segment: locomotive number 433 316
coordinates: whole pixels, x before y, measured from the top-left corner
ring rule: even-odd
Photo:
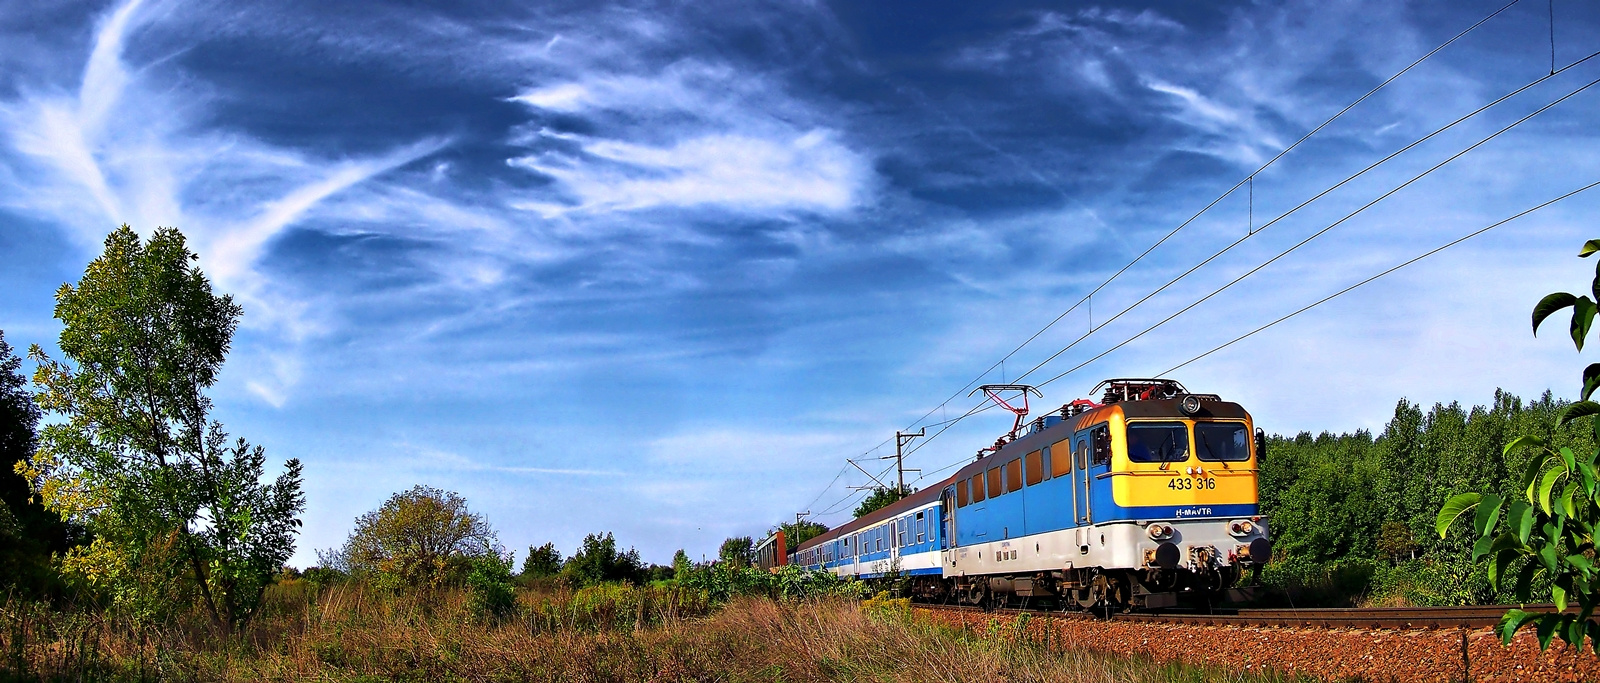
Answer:
[[[1169,480],[1168,489],[1179,490],[1216,489],[1216,480],[1211,478],[1179,477],[1175,477]]]

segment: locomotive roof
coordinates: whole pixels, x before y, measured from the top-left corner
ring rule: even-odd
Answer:
[[[797,546],[798,552],[872,526],[938,499],[945,487],[999,463],[1006,463],[1027,453],[1061,441],[1077,431],[1104,421],[1119,409],[1126,418],[1221,419],[1244,419],[1249,416],[1240,404],[1224,401],[1202,401],[1200,412],[1191,417],[1179,409],[1179,399],[1124,401],[1103,405],[1063,420],[1056,424],[1021,437],[1005,445],[998,451],[964,466],[947,478],[880,509],[832,529]]]

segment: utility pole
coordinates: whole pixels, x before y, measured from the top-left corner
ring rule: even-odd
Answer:
[[[897,492],[903,497],[907,492],[904,477],[906,471],[921,472],[920,468],[907,470],[903,465],[903,447],[912,440],[925,435],[924,428],[915,433],[896,431],[896,452],[894,456],[885,456],[879,459],[887,459],[891,457],[896,460],[897,480],[898,487]]]
[[[798,534],[799,525],[802,521],[804,516],[807,516],[811,514],[810,510],[803,512],[797,512],[795,526]]]

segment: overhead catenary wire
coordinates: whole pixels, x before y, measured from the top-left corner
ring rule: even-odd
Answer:
[[[1253,182],[1256,175],[1260,174],[1294,149],[1382,89],[1414,68],[1516,4],[1521,0],[1511,0],[1431,50],[1371,89],[1279,152],[1187,219],[1174,228],[1141,253],[1118,270],[1075,303],[1029,337],[995,363],[967,383],[961,388],[908,425],[907,430],[916,427],[935,412],[945,409],[949,403],[997,367],[1002,367],[1005,362],[1030,344],[1079,307],[1090,303],[1094,294],[1101,291],[1163,244],[1247,183],[1250,189],[1250,208],[1252,215],[1247,237],[1256,234],[1281,218],[1275,219],[1258,229],[1253,227]],[[940,426],[939,430],[912,448],[906,455],[910,455],[929,443],[960,421],[977,413],[984,412],[988,409],[982,403],[957,417],[938,423],[924,425],[924,427]],[[820,500],[848,469],[847,464],[829,485],[820,492],[815,500]],[[1114,317],[1098,326],[1094,325],[1091,320],[1089,332],[1085,337],[1117,318]],[[862,454],[869,454],[886,445],[891,440],[886,440]],[[1015,381],[1019,381],[1043,366],[1041,362]],[[1530,84],[1497,101],[1501,101],[1535,84]],[[1553,62],[1550,77],[1566,69],[1553,69]],[[1337,188],[1336,186],[1318,195],[1318,197]],[[1419,141],[1401,150],[1409,149],[1422,141]],[[1058,352],[1045,362],[1058,356],[1062,352]],[[1589,59],[1585,58],[1567,68]],[[917,477],[919,481],[928,474]]]
[[[1042,387],[1059,380],[1134,341],[1228,289],[1239,282],[1370,208],[1390,196],[1466,154],[1566,100],[1600,83],[1600,78],[1585,84],[1555,100],[1544,105],[1504,127],[1483,138],[1365,204],[1336,221],[1213,291],[1165,318],[1081,363],[1036,385]],[[1452,126],[1511,96],[1523,91],[1551,77],[1544,76],[1534,82],[1524,86],[1460,119],[1448,124]],[[906,455],[911,455],[948,429],[951,425],[947,425],[920,443]],[[1600,55],[1597,51],[1558,70],[1556,74],[1566,71]],[[1062,349],[1019,377],[1017,381],[1027,377],[1066,350]],[[1109,324],[1109,320],[1073,342],[1068,348],[1080,342],[1095,331]],[[1197,265],[1160,288],[1158,292],[1197,269]],[[961,417],[965,417],[984,411],[984,408],[976,407]],[[1133,308],[1131,306],[1112,318],[1119,317]],[[1217,257],[1220,252],[1205,260],[1201,265]],[[1150,298],[1148,296],[1135,303],[1135,306]],[[1430,133],[1429,137],[1436,135],[1444,129]],[[1224,250],[1231,248],[1239,242],[1235,242]],[[1350,181],[1348,178],[1339,184]],[[946,467],[935,471],[943,471]]]
[[[1156,377],[1162,377],[1229,347],[1247,338],[1299,315],[1358,288],[1390,274],[1513,221],[1571,197],[1600,186],[1600,181],[1596,181],[1519,212],[1412,258],[1346,287],[1332,294],[1254,329],[1159,373]]]
[[[1369,208],[1458,158],[1570,98],[1600,83],[1600,78],[1591,81],[1556,100],[1541,107],[1451,156],[1365,204],[1336,221],[1197,300],[1127,339],[1068,370],[1054,376],[1036,386],[1046,386],[1130,343],[1228,289],[1239,282],[1347,221]]]
[[[1516,4],[1521,0],[1511,0],[1491,13],[1464,29],[1392,75],[1334,114],[1275,155],[1166,234],[1075,303],[940,403],[907,426],[906,430],[916,427],[924,420],[959,396],[1066,317],[1080,306],[1091,305],[1092,296],[1103,289],[1167,241],[1247,183],[1251,184],[1253,207],[1253,179],[1310,138],[1406,73]]]

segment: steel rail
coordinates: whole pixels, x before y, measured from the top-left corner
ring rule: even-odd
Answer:
[[[1229,609],[1207,614],[1184,612],[1158,613],[1112,613],[1108,619],[1099,613],[1029,609],[999,608],[986,611],[979,607],[917,603],[915,607],[930,610],[976,612],[992,614],[1047,616],[1058,619],[1093,619],[1139,623],[1250,627],[1329,628],[1384,630],[1430,630],[1465,628],[1474,629],[1496,627],[1506,610],[1519,608],[1539,612],[1554,612],[1554,604],[1516,606],[1512,605],[1488,606],[1289,609]]]

